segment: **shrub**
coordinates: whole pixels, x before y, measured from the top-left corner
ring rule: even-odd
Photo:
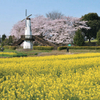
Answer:
[[[97,33],[97,45],[100,45],[100,29]]]
[[[38,55],[38,53],[34,53],[34,55]]]
[[[82,34],[80,33],[82,33],[81,30],[77,30],[74,37],[74,43],[75,45],[80,46],[84,45],[84,38]]]
[[[67,47],[70,49],[100,49],[100,46],[68,46],[70,47],[66,46],[61,46],[56,49],[59,50],[67,49]]]
[[[15,50],[16,48],[16,46],[3,46],[5,50],[6,49]]]
[[[59,50],[67,49],[67,46],[61,46],[56,49]]]
[[[17,53],[17,55],[13,55],[13,57],[26,57],[27,55],[28,54],[21,53]]]
[[[4,46],[3,45],[4,49],[9,49],[9,46]]]
[[[27,55],[28,54],[20,53],[8,52],[1,52],[0,55],[0,57],[26,57]]]
[[[55,48],[52,46],[33,46],[33,49],[36,50],[51,50]]]
[[[9,49],[14,50],[16,49],[16,46],[9,46]]]

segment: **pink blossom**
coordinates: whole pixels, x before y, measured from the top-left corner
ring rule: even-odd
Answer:
[[[87,27],[86,22],[87,21],[80,21],[80,18],[68,17],[66,17],[66,16],[60,19],[51,20],[47,18],[46,18],[43,16],[37,16],[39,17],[31,18],[31,24],[32,34],[35,35],[40,35],[44,36],[44,39],[51,42],[58,44],[61,43],[65,44],[67,43],[71,43],[73,42],[73,38],[75,34],[75,31],[78,29],[83,29],[81,28],[89,29],[89,27]],[[25,33],[25,21],[22,22],[20,21],[14,25],[11,31],[11,35],[13,35],[17,38],[19,39],[21,35],[24,35]]]

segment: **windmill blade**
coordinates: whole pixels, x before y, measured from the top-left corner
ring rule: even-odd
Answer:
[[[25,20],[26,20],[26,18],[21,21],[21,22]]]
[[[27,8],[25,11],[25,15],[27,18]]]
[[[30,15],[25,18],[28,18],[33,15],[31,13]]]
[[[33,15],[31,13],[28,17],[27,14],[27,10],[26,8],[25,13],[26,18],[21,21],[21,22],[25,20],[25,27],[26,25],[27,27],[27,23],[26,19],[30,17],[31,16]]]
[[[27,10],[26,8],[25,15],[27,18]],[[27,22],[25,18],[25,26],[27,26]]]
[[[26,20],[26,18],[28,18],[33,15],[31,14],[24,19],[21,21],[21,22],[25,20]]]

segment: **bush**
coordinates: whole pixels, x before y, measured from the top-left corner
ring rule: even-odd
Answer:
[[[59,50],[67,49],[67,47],[70,49],[100,49],[100,46],[61,46],[56,49]]]
[[[75,33],[74,40],[74,44],[78,46],[80,46],[84,45],[84,38],[82,34],[80,33],[82,33],[81,30],[77,30]]]
[[[36,50],[51,50],[55,48],[52,46],[33,46],[33,49]]]
[[[16,46],[9,46],[9,49],[14,50],[16,49]]]
[[[0,57],[26,57],[28,55],[26,54],[21,53],[11,54],[12,55],[7,54],[3,53],[5,54],[0,54]]]
[[[61,46],[56,49],[59,50],[67,49],[67,46]]]
[[[9,49],[9,46],[4,46],[3,45],[4,49]]]
[[[97,45],[100,45],[100,29],[97,33]]]
[[[16,48],[16,46],[3,46],[5,50],[6,49],[15,50]]]
[[[28,54],[21,53],[17,53],[17,55],[13,55],[13,57],[26,57],[27,55]]]

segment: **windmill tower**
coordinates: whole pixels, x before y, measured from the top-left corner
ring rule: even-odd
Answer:
[[[32,35],[31,26],[31,19],[28,17],[32,16],[32,14],[28,16],[27,15],[27,11],[26,9],[25,14],[26,18],[21,21],[24,21],[25,19],[25,34],[24,39],[25,37],[23,45],[23,49],[33,49],[33,40],[34,40]]]

